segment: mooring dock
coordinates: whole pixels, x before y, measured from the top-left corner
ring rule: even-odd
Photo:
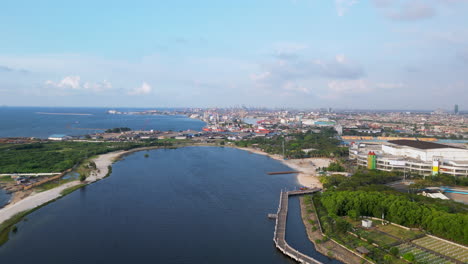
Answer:
[[[312,194],[321,190],[317,188],[312,189],[292,191],[288,192],[281,192],[275,227],[274,236],[273,240],[277,248],[285,254],[300,263],[319,264],[324,264],[318,261],[313,258],[302,253],[289,246],[285,239],[286,231],[286,227],[288,208],[288,204],[289,196],[293,195],[297,195]]]

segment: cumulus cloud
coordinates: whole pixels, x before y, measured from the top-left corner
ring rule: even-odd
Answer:
[[[343,55],[338,55],[332,59],[302,59],[298,56],[290,57],[287,59],[277,59],[270,63],[263,65],[264,70],[259,73],[253,74],[249,77],[258,84],[273,85],[283,84],[290,81],[307,80],[317,78],[350,79],[359,79],[365,75],[365,71],[359,64],[352,61]]]
[[[370,84],[367,80],[361,79],[356,80],[335,80],[328,82],[327,86],[328,88],[328,93],[322,97],[330,99],[335,99],[349,94],[364,93],[370,92],[373,90]]]
[[[101,92],[112,88],[112,84],[106,80],[99,82],[87,82],[81,83],[81,76],[66,76],[61,80],[57,82],[51,81],[53,80],[48,80],[45,82],[46,86],[55,88],[59,88],[65,90],[67,89],[72,90],[79,90],[97,92]]]
[[[316,59],[309,58],[305,59],[297,53],[292,52],[287,56],[273,56],[274,60],[261,66],[262,71],[250,75],[250,80],[254,83],[256,87],[266,92],[275,92],[286,95],[302,95],[307,94],[314,95],[312,87],[316,87],[312,83],[334,80],[355,80],[360,79],[365,76],[365,71],[359,64],[351,60],[344,55],[337,55],[333,58],[323,59],[324,58]]]
[[[338,16],[344,16],[346,12],[347,12],[349,8],[358,3],[358,1],[356,0],[335,0],[335,4]]]
[[[152,92],[152,87],[147,83],[145,82],[144,81],[140,87],[137,87],[128,92],[129,95],[143,95],[148,94]]]

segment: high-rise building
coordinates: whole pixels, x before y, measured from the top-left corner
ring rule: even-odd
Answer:
[[[458,104],[455,104],[454,109],[454,114],[458,114],[459,110]]]

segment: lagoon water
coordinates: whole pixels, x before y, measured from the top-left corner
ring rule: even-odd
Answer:
[[[6,190],[0,188],[0,208],[1,208],[6,204],[8,203],[11,197],[11,195],[6,192]]]
[[[164,149],[133,153],[115,164],[110,177],[88,186],[42,208],[27,216],[27,220],[18,224],[18,233],[10,235],[10,241],[0,248],[0,259],[2,263],[211,263],[295,263],[275,249],[273,242],[274,221],[268,219],[266,215],[277,211],[280,190],[297,188],[296,178],[291,175],[267,175],[265,172],[287,170],[284,165],[266,156],[258,155],[231,148],[203,147],[187,147],[178,149]],[[287,239],[289,243],[307,248],[309,254],[317,254],[307,239],[297,206],[292,202],[288,227]],[[320,260],[325,263],[337,263],[321,255]],[[145,153],[149,154],[148,158],[143,157]]]
[[[129,127],[134,130],[144,130],[177,131],[190,129],[200,131],[205,123],[197,119],[191,119],[185,116],[147,115],[112,115],[105,112],[109,109],[101,108],[39,107],[0,107],[0,137],[31,137],[46,138],[53,134],[78,135],[83,135],[103,131],[93,129],[105,129],[119,127]],[[73,113],[90,114],[88,115],[60,115],[40,114],[42,113]],[[141,111],[147,109],[116,109],[122,111]]]

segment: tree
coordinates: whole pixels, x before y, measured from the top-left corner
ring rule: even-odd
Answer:
[[[384,256],[384,262],[389,264],[392,263],[393,259],[393,257],[392,256],[387,254],[387,255]]]
[[[80,174],[79,178],[80,182],[81,180],[82,182],[86,180],[86,175],[82,174]]]
[[[345,220],[344,220],[341,218],[336,218],[336,222],[335,227],[336,225],[336,231],[340,233],[345,233],[351,228],[351,224]]]
[[[390,248],[390,253],[395,256],[398,256],[399,252],[399,249],[397,247],[394,247]]]
[[[414,254],[410,253],[412,252],[408,252],[404,254],[403,257],[405,260],[412,262],[416,259],[415,258]]]
[[[360,214],[357,210],[353,209],[348,211],[348,216],[355,220],[358,220],[360,216]]]

